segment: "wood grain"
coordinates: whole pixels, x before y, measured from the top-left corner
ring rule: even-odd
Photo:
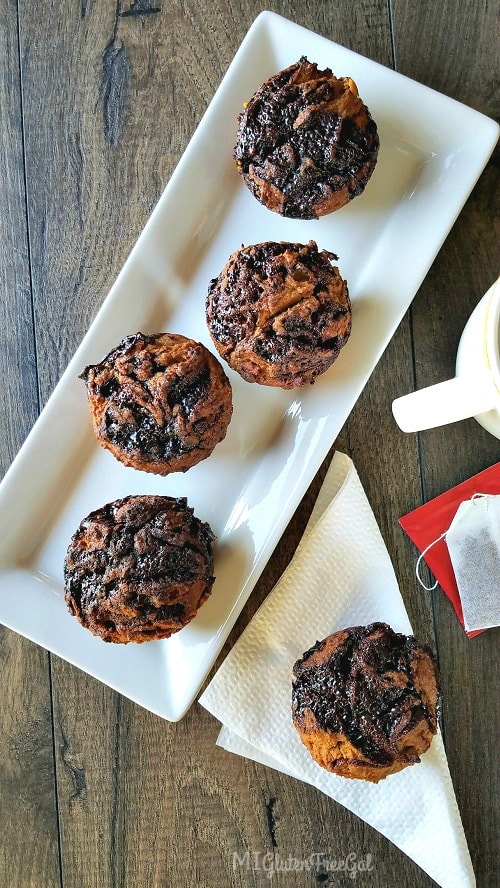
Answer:
[[[0,83],[0,113],[11,114],[0,138],[9,165],[7,214],[0,214],[4,250],[0,272],[5,294],[0,363],[9,385],[0,395],[8,436],[0,451],[5,467],[37,414],[37,380],[44,404],[105,296],[164,187],[251,22],[262,8],[253,0],[175,0],[169,4],[149,0],[39,4],[19,0],[21,60],[17,55],[17,16],[13,3],[0,0],[7,26],[0,35],[1,59],[8,59]],[[68,888],[124,888],[150,886],[283,886],[353,885],[348,874],[276,872],[271,883],[262,867],[233,863],[233,855],[277,853],[302,859],[315,852],[329,859],[371,853],[375,869],[356,883],[382,888],[424,888],[433,882],[374,830],[312,788],[215,747],[218,725],[197,703],[179,724],[167,724],[59,659],[52,658],[52,700],[46,653],[4,630],[1,657],[9,688],[0,728],[0,751],[8,766],[0,776],[1,809],[13,811],[0,842],[0,887],[14,888]],[[471,308],[492,279],[496,262],[492,204],[493,166],[481,180],[430,273],[410,313],[404,319],[335,444],[353,458],[385,538],[416,633],[439,648],[446,701],[444,719],[451,768],[481,886],[493,886],[495,782],[482,763],[494,760],[495,686],[489,674],[496,632],[468,643],[441,593],[433,600],[417,587],[414,577],[415,550],[397,525],[397,518],[426,498],[498,459],[498,444],[472,422],[462,424],[451,439],[444,429],[421,437],[400,434],[391,418],[390,403],[396,395],[450,373],[459,333]],[[431,5],[402,0],[368,0],[300,3],[283,0],[268,7],[390,67],[395,56],[398,69],[491,114],[494,107],[492,68],[474,43],[480,33],[493,52],[493,9],[481,2],[464,22],[457,0]],[[290,560],[302,533],[328,464],[327,459],[286,531],[222,652],[222,659]],[[18,353],[27,355],[27,371],[13,373]],[[56,776],[53,767],[51,709],[55,742]],[[19,67],[22,71],[23,113],[21,117]]]
[[[0,730],[0,884],[25,887],[42,885],[51,888],[59,885],[58,838],[48,655],[41,649],[0,626],[0,671],[2,688]],[[0,0],[0,156],[3,184],[0,195],[0,375],[2,382],[0,389],[0,476],[4,474],[36,418],[38,407],[35,345],[32,313],[23,152],[22,106],[18,44],[17,14],[15,4]]]
[[[497,848],[499,808],[494,786],[498,784],[497,741],[500,731],[500,716],[496,702],[500,695],[499,670],[491,670],[500,637],[499,630],[492,630],[468,641],[443,593],[438,588],[435,595],[440,664],[444,701],[443,715],[446,747],[452,776],[479,886],[498,885]],[[453,376],[457,345],[469,314],[498,275],[500,256],[498,153],[497,149],[439,254],[414,303],[413,312],[416,374],[419,387]],[[435,19],[420,5],[400,0],[395,5],[394,24],[399,69],[491,116],[498,112],[498,84],[494,76],[495,65],[488,62],[498,57],[498,10],[488,3],[471,4],[469,15],[463,16],[463,6],[453,2],[435,9]],[[499,460],[500,444],[472,420],[461,423],[421,434],[422,473],[425,497],[431,498]],[[461,23],[456,29],[450,25],[453,21]]]

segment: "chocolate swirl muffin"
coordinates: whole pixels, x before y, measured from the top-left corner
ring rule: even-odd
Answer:
[[[251,192],[266,207],[285,216],[303,219],[316,218],[338,209],[362,193],[375,167],[379,145],[377,128],[366,106],[359,97],[356,85],[351,78],[336,78],[330,69],[318,70],[317,65],[302,57],[299,61],[268,79],[251,98],[238,118],[239,125],[234,155],[238,168]]]
[[[351,328],[351,310],[347,285],[332,262],[338,258],[328,251],[319,252],[315,242],[311,240],[308,244],[268,242],[242,248],[233,254],[217,278],[211,281],[206,302],[207,322],[212,339],[220,355],[247,381],[286,389],[311,383],[332,364],[347,341]]]
[[[105,641],[115,643],[142,642],[169,637],[190,622],[209,595],[213,584],[213,543],[215,538],[209,526],[195,517],[185,498],[145,495],[128,497],[114,501],[91,513],[83,520],[71,540],[64,565],[65,597],[69,610],[83,626]]]
[[[427,750],[437,729],[438,685],[436,662],[429,647],[419,644],[414,637],[396,633],[385,623],[375,623],[368,626],[357,626],[337,632],[317,643],[295,663],[292,700],[293,723],[305,745],[317,763],[326,769],[341,776],[376,782],[420,760],[420,755]]]
[[[148,472],[163,475],[173,472],[185,471],[210,455],[215,447],[225,436],[232,413],[232,397],[230,384],[219,362],[203,345],[181,335],[171,334],[146,335],[138,333],[126,338],[98,364],[86,367],[81,376],[86,382],[94,429],[98,442],[125,465]]]

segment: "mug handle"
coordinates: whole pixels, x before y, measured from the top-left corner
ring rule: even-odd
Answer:
[[[492,409],[498,401],[499,394],[490,371],[486,369],[471,376],[459,376],[405,395],[393,401],[392,408],[394,417],[401,430],[407,432],[415,432],[444,425],[481,414]]]

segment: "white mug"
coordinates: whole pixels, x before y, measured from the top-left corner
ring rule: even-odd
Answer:
[[[488,431],[500,439],[500,277],[482,298],[471,315],[462,334],[457,354],[456,377],[396,399],[391,407],[398,426],[407,433],[436,427],[473,416]]]

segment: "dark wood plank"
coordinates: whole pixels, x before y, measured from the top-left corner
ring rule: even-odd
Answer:
[[[29,885],[42,885],[52,888],[59,885],[59,866],[55,785],[48,656],[43,650],[0,626],[0,667],[2,679],[2,692],[0,728],[0,883],[11,888],[25,888]],[[0,192],[0,375],[2,382],[0,389],[0,477],[6,471],[37,415],[37,384],[31,299],[24,177],[20,77],[16,3],[0,0],[0,149],[3,186]]]
[[[17,35],[17,18],[12,4],[2,0],[0,11],[4,23],[0,35],[0,138],[3,178],[6,185],[1,191],[0,233],[2,248],[0,252],[0,371],[3,379],[9,379],[9,385],[3,385],[0,390],[0,420],[3,432],[0,442],[0,475],[4,474],[37,416],[37,383],[31,296],[24,179],[22,118]]]
[[[392,0],[396,59],[396,66],[398,71],[468,105],[489,116],[496,117],[498,113],[498,50],[497,45],[498,9],[486,0],[465,4],[459,0],[447,0],[430,8],[422,4],[414,3],[409,0]]]
[[[490,667],[498,655],[499,630],[491,630],[468,641],[441,589],[435,592],[441,674],[444,697],[444,724],[447,753],[479,886],[497,886],[497,840],[499,825],[497,747],[500,723],[497,701],[500,694],[499,673]],[[498,205],[498,151],[483,174],[435,262],[413,306],[417,383],[419,387],[453,376],[457,344],[470,312],[497,276],[500,265],[500,233]],[[497,49],[495,8],[487,3],[472,4],[464,16],[464,6],[455,1],[428,7],[400,0],[395,5],[396,58],[400,70],[491,116],[498,114],[498,100],[495,91]],[[431,498],[500,459],[500,444],[473,420],[467,421],[421,434],[421,442],[425,498]]]

